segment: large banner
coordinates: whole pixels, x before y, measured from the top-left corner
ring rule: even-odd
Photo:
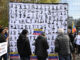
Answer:
[[[32,53],[34,53],[34,49],[35,49],[34,43],[36,38],[40,33],[44,31],[46,33],[47,39],[49,45],[48,54],[54,53],[54,47],[55,49],[54,42],[57,35],[57,32],[58,28],[62,28],[66,31],[64,32],[67,32],[67,25],[68,9],[68,5],[66,4],[43,4],[27,3],[9,3],[9,35],[10,39],[9,37],[10,43],[9,41],[10,46],[10,50],[11,56],[15,56],[13,55],[18,56],[14,54],[17,54],[17,49],[16,45],[17,45],[16,43],[19,35],[23,29],[27,29],[29,32],[28,36],[29,38],[32,51]]]
[[[0,56],[1,56],[7,53],[7,42],[2,42],[4,43],[0,43]]]

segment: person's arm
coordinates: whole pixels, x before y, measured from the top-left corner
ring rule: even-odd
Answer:
[[[70,51],[72,52],[76,51],[75,50],[71,42],[72,41],[69,41],[70,47]]]
[[[57,38],[56,37],[55,44],[55,52],[59,52],[59,42]]]
[[[74,43],[76,44],[77,39],[77,35],[74,39]]]
[[[27,37],[25,41],[26,46],[29,51],[30,51],[30,55],[31,54],[31,50],[30,43],[28,37]]]
[[[43,41],[45,42],[43,44],[45,49],[49,49],[49,47],[46,37]]]
[[[5,42],[6,42],[6,39],[4,35],[0,35],[0,43]]]
[[[9,35],[6,39],[7,42],[9,39]]]

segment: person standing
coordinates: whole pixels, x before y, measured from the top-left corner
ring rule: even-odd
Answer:
[[[39,35],[35,41],[35,55],[37,55],[38,60],[46,60],[47,56],[48,58],[48,54],[47,50],[49,47],[47,42],[47,38],[45,37],[45,33],[44,32],[40,35]]]
[[[58,36],[56,37],[55,44],[55,52],[57,52],[59,56],[59,60],[71,60],[70,54],[71,56],[70,48],[70,44],[71,46],[72,47],[71,43],[70,43],[69,36],[66,34],[64,34],[64,30],[61,28],[59,29],[58,30]]]
[[[19,56],[20,54],[20,59],[23,60],[30,60],[31,50],[29,40],[27,36],[28,32],[28,31],[24,29],[21,33],[17,41],[17,45]]]
[[[76,35],[75,40],[75,44],[76,44],[78,49],[77,53],[80,54],[80,31],[78,31],[78,35]]]
[[[8,39],[8,37],[5,38],[5,29],[1,28],[0,29],[0,43],[6,42]],[[2,60],[2,58],[5,60],[9,59],[7,57],[7,53],[5,54],[1,56],[0,55],[0,60]]]
[[[68,35],[72,44],[73,48],[72,50],[71,48],[71,54],[72,52],[71,60],[73,57],[73,60],[75,60],[75,48],[74,39],[75,37],[72,33],[71,29],[68,29]]]

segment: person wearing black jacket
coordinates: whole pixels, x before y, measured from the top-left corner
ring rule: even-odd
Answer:
[[[71,49],[72,56],[73,56],[73,60],[75,60],[75,48],[74,39],[75,37],[72,33],[71,29],[68,29],[68,34],[73,47],[73,49]],[[72,59],[72,57],[70,58]]]
[[[24,29],[20,35],[17,41],[17,45],[19,56],[20,54],[20,59],[23,60],[30,60],[31,50],[29,40],[27,36],[26,38],[26,36],[28,32],[28,31]]]
[[[6,42],[6,39],[4,35],[5,33],[4,29],[0,29],[0,43],[5,42]]]
[[[47,49],[49,48],[46,37],[45,38],[45,33],[41,33],[43,34],[39,35],[35,41],[35,55],[37,55],[38,60],[47,60],[45,59],[49,56],[48,55]]]
[[[0,43],[3,43],[7,41],[8,40],[8,36],[6,39],[5,37],[4,33],[5,35],[5,29],[1,28],[0,29]],[[2,58],[5,60],[7,60],[7,53],[5,54],[1,56],[0,55],[0,60],[2,60]]]

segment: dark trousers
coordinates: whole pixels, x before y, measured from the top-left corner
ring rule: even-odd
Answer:
[[[30,56],[28,56],[24,57],[20,56],[20,60],[30,60]]]
[[[80,54],[80,45],[78,45],[78,54]]]
[[[3,57],[3,60],[7,60],[8,58],[7,59],[7,54],[5,54],[1,56],[0,59],[1,60],[2,60]]]
[[[46,60],[46,58],[44,57],[37,56],[38,60]]]
[[[71,56],[70,55],[64,56],[59,55],[59,60],[71,60]]]

